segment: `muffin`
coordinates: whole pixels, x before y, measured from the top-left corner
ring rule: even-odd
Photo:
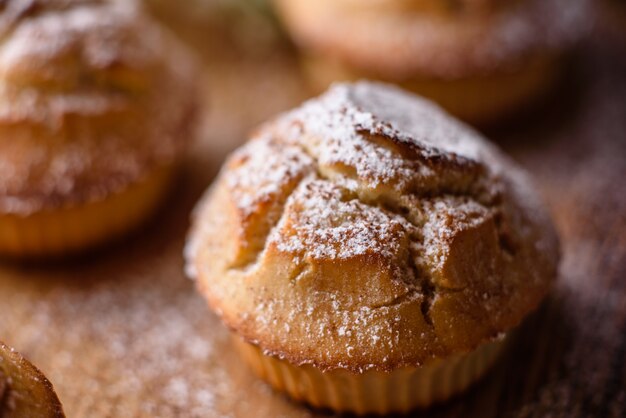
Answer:
[[[63,418],[64,416],[61,404],[50,382],[36,367],[11,348],[0,342],[0,415],[4,418]]]
[[[232,331],[238,347],[256,372],[276,388],[313,406],[357,413],[403,412],[444,400],[466,388],[489,368],[502,348],[508,334],[543,300],[555,277],[558,258],[558,242],[550,220],[524,172],[494,146],[426,100],[382,83],[335,84],[328,92],[262,126],[243,147],[232,154],[194,213],[192,227],[185,253],[187,270],[213,310]]]
[[[113,2],[81,0],[38,0],[25,2],[16,0],[4,2],[0,9],[0,122],[0,168],[0,254],[20,256],[45,256],[62,254],[94,246],[124,233],[145,219],[163,198],[191,135],[197,107],[194,60],[173,37],[128,2]]]
[[[274,0],[278,13],[295,42],[303,51],[304,67],[315,88],[324,89],[333,81],[369,78],[389,81],[434,100],[454,115],[472,123],[485,124],[507,117],[547,91],[558,77],[562,56],[588,25],[587,0],[470,0],[450,1],[428,0]]]

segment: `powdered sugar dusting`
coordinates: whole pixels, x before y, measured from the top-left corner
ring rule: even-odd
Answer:
[[[253,410],[265,416],[263,403],[269,401],[275,407],[271,397],[240,364],[239,360],[230,348],[228,334],[206,307],[205,302],[182,277],[180,267],[180,248],[182,241],[180,235],[167,243],[161,238],[156,250],[150,243],[153,237],[142,241],[142,245],[122,251],[118,260],[99,260],[88,266],[73,266],[61,271],[12,271],[5,269],[0,278],[0,284],[13,289],[11,303],[0,306],[3,330],[14,330],[8,336],[25,353],[36,352],[35,365],[41,365],[55,387],[68,417],[113,416],[123,418],[144,417],[208,417],[250,416]],[[32,284],[53,283],[48,292]],[[281,407],[298,415],[298,407],[287,405]],[[59,333],[60,324],[72,324],[64,331]]]
[[[340,188],[329,183],[317,180],[303,183],[295,193],[291,195],[287,204],[287,213],[269,238],[269,245],[276,245],[279,250],[294,253],[299,253],[315,259],[341,259],[370,254],[391,258],[398,250],[399,242],[411,225],[401,216],[386,213],[381,209],[369,206],[355,199],[351,199],[343,193]]]
[[[261,137],[249,143],[232,156],[229,166],[230,170],[227,179],[228,186],[234,192],[234,201],[245,219],[259,204],[269,201],[280,193],[287,183],[291,182],[311,169],[313,162],[311,158],[296,147],[286,145],[267,137]]]
[[[485,217],[489,215],[489,210],[481,205],[467,198],[447,196],[441,198],[420,202],[427,217],[422,230],[423,240],[414,244],[414,252],[417,256],[416,263],[420,266],[427,268],[430,274],[443,268],[449,249],[446,243],[453,238],[455,233],[465,228],[474,226],[483,221]]]
[[[303,119],[307,129],[319,135],[324,135],[341,141],[354,140],[355,136],[366,134],[388,136],[413,147],[424,157],[441,156],[451,154],[470,159],[480,159],[481,149],[486,148],[484,141],[467,126],[446,115],[441,109],[431,102],[406,92],[394,86],[368,82],[358,82],[353,84],[336,84],[320,99],[310,101],[294,112],[294,117]]]
[[[321,97],[307,102],[303,106],[279,118],[276,129],[289,142],[297,145],[316,159],[320,175],[353,191],[366,188],[369,193],[379,194],[391,189],[401,193],[425,193],[452,187],[464,187],[476,181],[461,178],[476,175],[481,167],[497,169],[499,165],[493,155],[498,153],[469,128],[453,120],[433,104],[388,85],[364,82],[347,85],[337,84]]]
[[[473,168],[492,157],[490,147],[474,133],[451,119],[431,103],[384,85],[363,82],[350,85],[337,85],[326,94],[279,118],[274,125],[270,124],[260,130],[249,143],[233,154],[222,174],[246,229],[253,229],[251,249],[260,251],[266,244],[259,239],[259,234],[272,232],[269,242],[276,243],[278,249],[295,253],[305,251],[314,258],[343,258],[368,252],[388,255],[393,230],[402,224],[406,233],[416,234],[405,217],[377,207],[385,200],[376,196],[396,193],[439,193],[448,191],[446,182],[459,182],[459,177],[467,177],[466,184],[455,192],[471,193],[475,173],[465,174],[466,166]],[[264,222],[272,218],[272,223],[259,230],[255,226]],[[441,167],[434,166],[432,161],[443,162]],[[381,138],[382,143],[371,140],[373,136]],[[460,173],[453,177],[443,171]],[[277,209],[288,215],[281,217]],[[407,202],[392,202],[396,206]],[[279,226],[270,230],[280,220]]]

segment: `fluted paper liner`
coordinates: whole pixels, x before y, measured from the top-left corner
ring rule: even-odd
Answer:
[[[324,372],[310,365],[296,366],[275,357],[264,355],[261,349],[234,336],[235,345],[254,372],[278,390],[286,393],[294,399],[318,408],[326,408],[341,412],[352,412],[360,415],[369,413],[384,414],[395,412],[405,412],[418,408],[425,408],[435,403],[443,401],[463,391],[482,376],[496,360],[504,344],[503,340],[487,343],[469,353],[432,361],[420,367],[405,367],[390,372],[366,371],[360,374],[341,369]]]

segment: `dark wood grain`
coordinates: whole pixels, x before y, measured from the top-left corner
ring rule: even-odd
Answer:
[[[289,402],[255,379],[231,351],[226,332],[182,273],[182,249],[191,208],[217,171],[225,154],[243,141],[248,130],[272,114],[295,105],[306,96],[293,58],[287,50],[268,50],[251,58],[238,58],[231,51],[225,63],[208,54],[205,86],[210,107],[201,137],[190,154],[177,187],[159,216],[137,235],[116,244],[113,248],[58,265],[16,265],[4,262],[0,267],[0,338],[13,345],[40,367],[55,385],[69,417],[235,417],[264,416],[305,417],[323,414]],[[561,236],[563,256],[558,284],[542,308],[523,325],[501,361],[483,381],[463,396],[415,416],[450,417],[626,417],[626,55],[623,42],[616,37],[597,32],[584,46],[552,98],[518,121],[486,132],[534,175],[538,187],[549,206]],[[202,32],[186,27],[184,35],[200,47]]]

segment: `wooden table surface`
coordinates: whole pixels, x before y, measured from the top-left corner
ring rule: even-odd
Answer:
[[[255,379],[231,351],[227,333],[183,274],[182,250],[191,208],[215,174],[225,154],[244,140],[246,132],[265,118],[298,104],[307,95],[288,47],[218,64],[206,53],[206,79],[202,81],[209,100],[201,136],[190,152],[178,183],[160,214],[139,233],[105,250],[80,259],[52,265],[0,263],[0,338],[19,350],[43,370],[55,386],[68,417],[311,417],[320,414],[286,400]],[[534,175],[538,186],[550,208],[562,239],[563,256],[558,284],[541,310],[523,325],[516,341],[491,373],[466,395],[417,416],[450,417],[621,417],[626,416],[626,55],[623,41],[612,35],[596,34],[583,47],[579,57],[568,68],[568,77],[553,97],[532,114],[487,133]],[[193,45],[202,46],[202,40],[190,28],[174,24]]]

